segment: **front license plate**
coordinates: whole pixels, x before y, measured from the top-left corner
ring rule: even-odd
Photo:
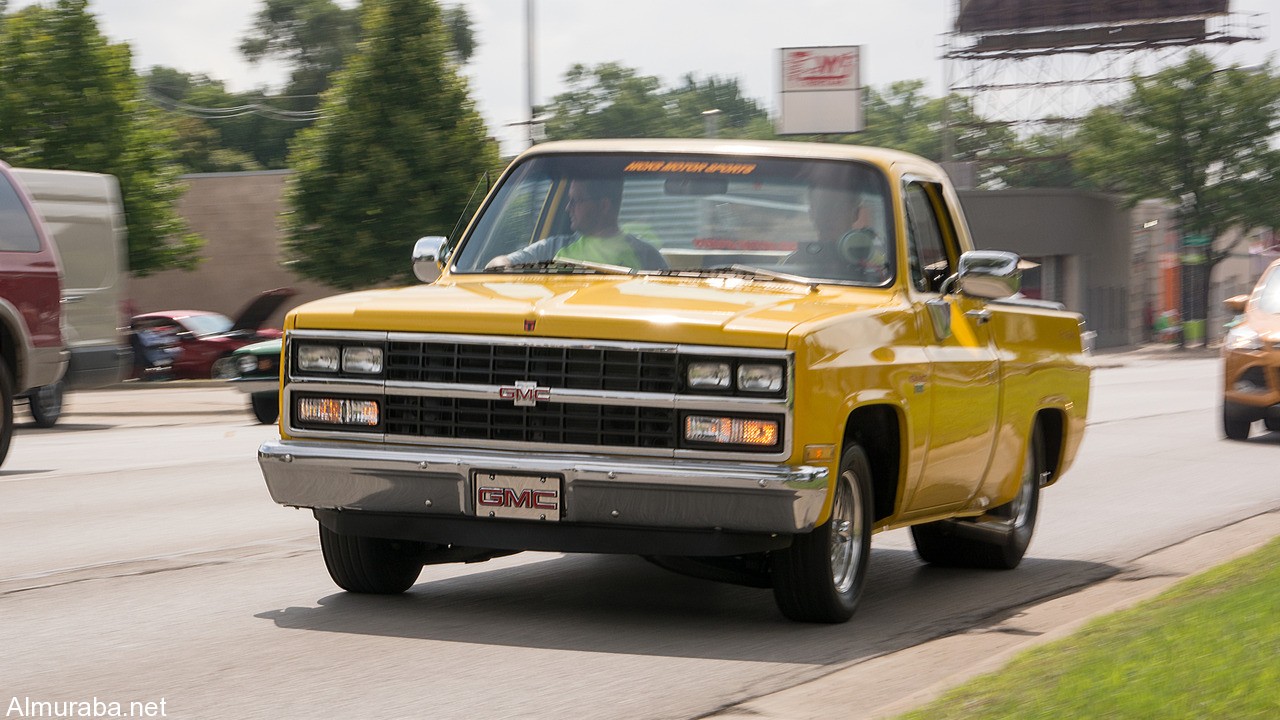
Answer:
[[[557,475],[517,475],[478,471],[472,472],[473,497],[477,516],[482,517],[552,521],[560,520],[562,489],[562,478]]]

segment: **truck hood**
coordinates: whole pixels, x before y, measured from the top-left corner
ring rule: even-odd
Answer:
[[[809,286],[783,282],[749,280],[735,277],[691,278],[640,276],[592,276],[586,276],[443,279],[435,284],[396,289],[356,292],[307,303],[293,310],[286,321],[286,328],[475,334],[700,344],[782,349],[795,326],[863,306],[870,307],[888,302],[891,291],[833,286]]]

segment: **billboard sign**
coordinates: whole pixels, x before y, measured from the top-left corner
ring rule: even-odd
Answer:
[[[780,51],[781,77],[781,112],[778,134],[811,134],[860,132],[863,128],[861,68],[861,48],[857,46],[830,46],[826,47],[785,48]]]

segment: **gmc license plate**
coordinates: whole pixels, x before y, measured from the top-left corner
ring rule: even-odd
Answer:
[[[562,478],[557,475],[518,475],[481,471],[473,471],[471,476],[475,511],[478,517],[551,521],[559,521],[561,512]]]

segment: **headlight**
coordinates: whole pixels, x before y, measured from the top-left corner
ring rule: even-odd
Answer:
[[[300,345],[297,350],[298,370],[314,372],[337,372],[339,368],[340,353],[338,346],[308,345]]]
[[[746,363],[739,365],[737,375],[737,386],[739,390],[747,392],[777,392],[783,388],[783,367],[776,364],[767,364]]]
[[[779,434],[779,424],[775,421],[760,419],[689,415],[685,421],[685,439],[692,442],[763,447],[772,447],[778,444]]]
[[[1264,349],[1259,333],[1244,325],[1239,325],[1228,332],[1224,342],[1226,349],[1233,350],[1254,351]]]
[[[732,382],[732,373],[731,366],[724,362],[716,362],[701,361],[689,363],[687,373],[688,386],[692,389],[709,390],[726,390],[731,388]]]
[[[238,368],[240,373],[245,374],[252,372],[257,369],[257,361],[255,357],[251,355],[241,355],[237,361]]]
[[[381,373],[383,366],[383,353],[381,348],[371,347],[345,347],[342,352],[342,368],[345,373],[376,374]]]

